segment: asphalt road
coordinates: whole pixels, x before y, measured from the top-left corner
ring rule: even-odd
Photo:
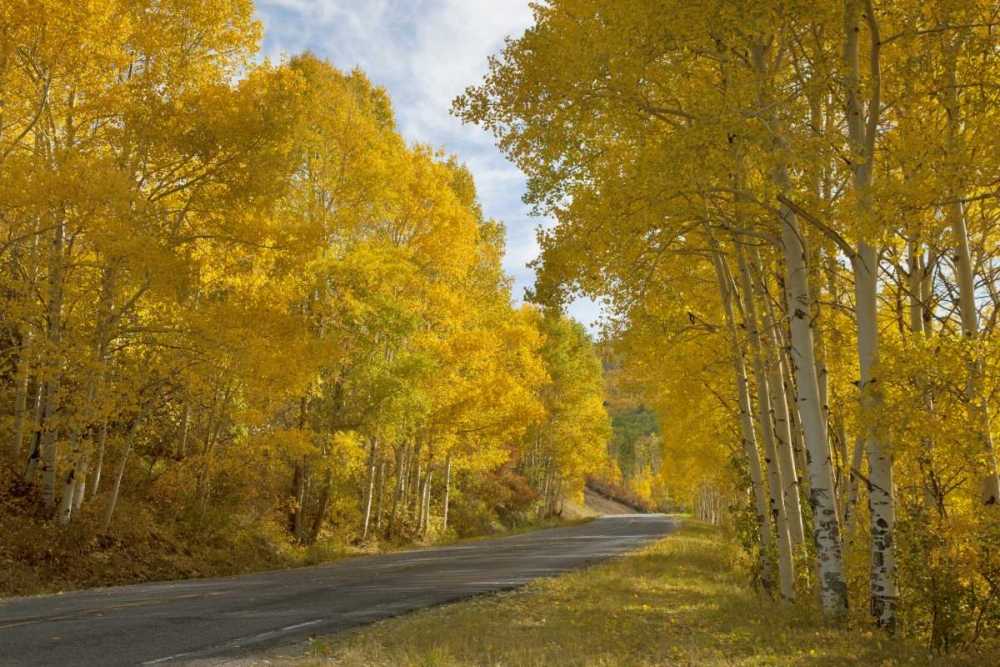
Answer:
[[[634,550],[675,530],[677,521],[658,515],[621,515],[600,518],[586,524],[451,546],[352,559],[330,565],[233,577],[144,584],[0,602],[0,667],[109,667],[143,665],[177,665],[210,657],[252,653],[317,634],[328,634],[420,608],[490,592],[515,588],[537,578],[556,575]]]

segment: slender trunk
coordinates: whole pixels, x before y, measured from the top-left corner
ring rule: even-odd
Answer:
[[[306,499],[306,465],[305,458],[295,463],[293,478],[293,490],[295,503],[292,514],[292,532],[293,538],[296,543],[300,543],[301,541],[304,529],[304,515]]]
[[[376,529],[381,530],[383,525],[383,519],[385,499],[386,465],[386,460],[381,459],[378,468],[376,487],[377,485],[377,502],[375,516],[375,523]]]
[[[396,485],[389,520],[389,534],[391,536],[397,524],[397,519],[399,506],[404,496],[405,490],[405,480],[407,476],[406,467],[406,456],[407,446],[405,442],[399,446],[396,452]]]
[[[792,545],[784,499],[785,484],[782,479],[782,471],[776,449],[770,394],[760,333],[755,292],[745,251],[737,239],[735,244],[743,294],[743,305],[744,323],[752,352],[752,364],[756,386],[759,422],[769,486],[769,506],[777,537],[780,595],[783,602],[791,602],[795,599]]]
[[[853,537],[857,521],[857,509],[861,478],[860,472],[866,448],[866,439],[862,436],[857,436],[850,463],[849,482],[849,494],[845,512],[845,523],[847,535]]]
[[[799,406],[800,402],[798,391],[795,381],[795,373],[796,361],[792,357],[792,351],[790,345],[786,345],[782,350],[782,360],[781,364],[784,374],[784,383],[787,401],[786,407],[789,418],[790,432],[792,451],[795,462],[796,470],[809,471],[808,456],[803,421]],[[800,476],[800,484],[804,483]]]
[[[368,536],[370,524],[371,513],[375,488],[376,462],[378,443],[377,439],[371,438],[370,442],[367,481],[365,491],[365,496],[363,516],[362,542],[366,541]]]
[[[768,512],[768,504],[756,439],[745,365],[738,334],[734,310],[734,299],[730,285],[731,281],[723,258],[719,251],[714,250],[713,257],[720,295],[724,311],[730,341],[731,362],[735,371],[740,413],[742,446],[747,459],[761,549],[760,557],[761,585],[769,594],[773,592],[772,569],[769,557],[774,548],[774,542],[767,518]]]
[[[866,435],[869,470],[869,505],[871,529],[870,605],[872,617],[890,632],[895,630],[897,596],[894,554],[895,503],[893,483],[893,465],[889,449],[888,434],[875,425],[882,403],[881,388],[873,372],[879,358],[879,333],[877,315],[879,253],[863,235],[851,260],[855,279],[862,422],[869,425]],[[848,138],[860,159],[851,164],[858,216],[862,221],[871,219],[875,150],[881,115],[880,37],[878,20],[871,7],[860,0],[845,0],[845,28],[844,59],[847,69],[845,83]],[[868,96],[867,118],[859,95],[862,89],[859,55],[860,45],[860,22],[863,16],[869,32],[869,80],[864,88]]]
[[[973,341],[980,337],[980,329],[976,299],[974,265],[971,251],[965,206],[962,202],[965,194],[959,190],[950,193],[952,202],[945,207],[945,213],[950,224],[953,238],[954,264],[959,296],[959,310],[964,338]],[[978,352],[974,351],[969,362],[968,399],[968,410],[971,424],[980,443],[982,458],[978,471],[982,478],[982,497],[984,505],[994,505],[1000,502],[1000,476],[992,433],[990,411],[983,385],[984,368],[983,361]],[[945,60],[945,67],[949,85],[945,93],[948,112],[948,148],[954,158],[964,154],[962,133],[963,121],[956,61],[963,44],[960,39],[949,44]]]
[[[13,436],[11,444],[11,455],[16,460],[21,454],[26,430],[30,373],[30,367],[27,344],[25,341],[22,345],[18,360],[15,383],[16,387],[14,410]]]
[[[871,613],[878,622],[891,631],[895,622],[895,607],[898,596],[895,581],[894,540],[895,515],[893,469],[887,436],[877,427],[868,428],[867,439],[869,478],[868,482],[871,540]],[[873,372],[879,353],[879,336],[877,318],[877,288],[876,277],[878,257],[874,248],[862,242],[853,264],[855,273],[862,413],[870,416],[878,414],[881,409],[882,397]]]
[[[845,534],[848,532],[848,516],[847,509],[851,479],[851,461],[848,454],[846,426],[842,415],[837,415],[830,423],[835,432],[834,440],[839,461],[839,467],[837,475],[838,489],[838,501],[840,509],[840,516],[843,517]]]
[[[308,534],[308,544],[315,544],[318,538],[329,507],[332,488],[332,471],[328,468],[325,474],[323,486],[318,507]]]
[[[426,536],[429,531],[430,517],[430,511],[432,484],[434,472],[429,466],[425,479],[422,508],[421,535]]]
[[[1000,478],[995,447],[990,426],[990,413],[986,395],[983,388],[983,361],[974,353],[969,365],[968,397],[970,421],[980,442],[983,458],[980,468],[982,479],[982,497],[984,505],[994,505],[1000,502]],[[975,286],[968,232],[964,207],[961,202],[948,206],[955,240],[955,268],[959,291],[959,306],[964,336],[971,341],[979,338],[979,326],[977,309],[975,301]]]
[[[811,296],[808,281],[807,251],[797,215],[790,207],[781,204],[781,235],[784,246],[788,311],[790,319],[791,341],[789,356],[796,381],[798,413],[802,421],[809,481],[809,500],[813,515],[813,536],[817,551],[822,607],[828,614],[844,614],[847,609],[847,590],[844,578],[840,526],[835,499],[832,465],[816,371],[813,320],[810,313]],[[786,192],[791,185],[787,170],[783,165],[775,171],[775,183]]]
[[[911,240],[908,247],[909,261],[909,272],[907,277],[909,316],[909,329],[915,341],[924,337],[924,323],[925,305],[923,297],[924,268],[918,242]],[[934,462],[934,437],[930,434],[926,433],[921,436],[921,452],[918,460],[923,476],[923,498],[925,510],[934,510],[941,506],[939,502],[939,487]],[[925,378],[921,376],[915,380],[923,399],[925,409],[930,415],[935,413],[933,396],[927,387]]]
[[[28,484],[34,484],[40,460],[41,451],[40,447],[41,439],[41,433],[43,426],[46,383],[39,382],[36,396],[35,409],[35,417],[34,422],[36,427],[33,434],[23,477],[23,481]]]
[[[184,459],[187,454],[187,447],[190,429],[190,404],[186,402],[184,409],[184,414],[182,424],[182,429],[181,438],[178,446],[177,457],[180,460]]]
[[[96,459],[90,496],[92,500],[98,493],[101,479],[107,439],[108,433],[108,422],[104,419],[99,433],[96,454]]]
[[[61,525],[65,525],[69,523],[72,516],[74,495],[77,482],[77,475],[79,463],[82,453],[79,447],[79,437],[75,428],[71,428],[69,432],[69,436],[71,448],[71,463],[64,479],[63,488],[57,522]]]
[[[64,277],[63,256],[65,244],[65,224],[61,219],[54,228],[49,281],[49,305],[47,315],[47,341],[50,347],[49,354],[55,357],[48,362],[48,374],[45,380],[45,395],[43,421],[40,444],[40,453],[42,468],[42,501],[45,509],[54,509],[56,502],[56,485],[58,450],[57,434],[58,428],[56,420],[59,409],[59,396],[61,364],[58,360],[61,356],[63,304],[64,294]]]
[[[452,470],[452,456],[450,451],[446,459],[445,474],[445,483],[443,503],[442,522],[442,533],[448,530],[448,521],[450,502],[451,474]]]
[[[77,469],[72,502],[72,510],[74,513],[79,511],[86,496],[86,489],[90,457],[86,451],[80,458]]]
[[[116,507],[120,492],[121,485],[126,467],[127,460],[134,442],[135,437],[139,426],[145,414],[144,413],[136,418],[126,437],[123,450],[117,470],[108,506],[102,526],[102,533],[107,533]]]
[[[809,279],[808,250],[796,212],[783,202],[779,212],[786,277],[786,302],[790,322],[791,344],[788,350],[789,366],[795,375],[796,405],[790,408],[791,416],[801,418],[806,457],[805,465],[809,472],[809,500],[813,516],[813,537],[816,548],[821,602],[825,614],[842,615],[848,610],[847,589],[844,576],[840,526],[836,503],[831,457],[817,371]],[[761,104],[771,104],[765,46],[754,48],[754,66],[759,76],[759,100]],[[772,173],[773,182],[783,194],[791,190],[791,181],[786,160],[780,159]],[[778,138],[775,148],[782,153],[786,150],[777,118],[771,117]]]
[[[754,264],[758,269],[757,275],[760,292],[764,296],[764,329],[768,335],[768,345],[766,343],[769,387],[772,393],[772,407],[774,414],[774,435],[784,488],[784,503],[789,525],[789,530],[793,543],[797,545],[805,542],[804,521],[802,511],[799,470],[796,465],[792,434],[792,425],[789,413],[789,399],[786,393],[781,339],[774,313],[774,308],[770,300],[758,258],[753,254]]]

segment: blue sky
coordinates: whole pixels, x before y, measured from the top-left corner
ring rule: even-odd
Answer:
[[[505,160],[494,146],[491,135],[474,126],[464,126],[448,113],[453,99],[468,86],[479,82],[486,70],[488,56],[500,52],[506,35],[520,36],[533,20],[528,0],[257,0],[258,16],[265,28],[263,55],[277,61],[284,55],[309,50],[344,70],[359,66],[378,85],[384,86],[392,96],[400,131],[408,140],[426,143],[456,153],[474,174],[486,215],[503,221],[508,229],[506,271],[515,278],[515,296],[520,298],[533,281],[532,272],[525,266],[538,252],[534,229],[540,221],[529,217],[527,207],[520,201],[526,183],[522,172]],[[572,304],[570,314],[589,326],[598,318],[598,307],[586,300]]]

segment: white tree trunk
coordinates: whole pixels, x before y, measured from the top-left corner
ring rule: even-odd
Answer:
[[[774,310],[769,298],[763,273],[760,269],[759,258],[753,253],[754,264],[758,270],[757,277],[760,294],[765,295],[764,328],[768,335],[768,340],[764,345],[767,352],[769,387],[772,393],[772,408],[774,412],[775,438],[779,463],[781,468],[784,491],[784,502],[789,525],[789,531],[794,544],[803,544],[805,540],[805,533],[801,502],[800,479],[793,448],[792,425],[788,407],[788,398],[785,388],[785,372],[782,352],[782,345]]]
[[[990,411],[983,388],[983,362],[977,356],[970,361],[969,400],[969,413],[983,452],[983,462],[981,466],[983,503],[987,505],[1000,504],[1000,479],[994,442],[990,425]],[[979,338],[979,326],[977,309],[975,301],[975,285],[965,212],[962,203],[956,202],[948,207],[954,236],[955,266],[959,291],[959,306],[964,336],[971,340]]]
[[[89,464],[89,455],[86,452],[80,457],[75,476],[72,503],[72,510],[74,513],[79,511],[85,498]]]
[[[964,337],[970,340],[978,340],[980,332],[975,290],[975,279],[965,207],[962,201],[964,194],[960,189],[950,192],[951,201],[944,209],[952,230],[955,272],[958,285],[959,309]],[[994,505],[1000,502],[1000,477],[990,420],[990,412],[983,386],[983,361],[977,353],[969,361],[968,402],[969,417],[978,438],[983,455],[979,473],[982,477],[982,495],[984,505]],[[957,72],[957,59],[963,43],[959,40],[952,43],[945,57],[945,70],[949,85],[944,92],[948,115],[948,148],[953,157],[964,157],[963,136],[963,117]]]
[[[869,466],[869,503],[871,530],[871,614],[878,624],[892,632],[895,628],[896,591],[894,551],[895,503],[892,462],[888,447],[888,434],[874,426],[882,403],[881,390],[872,372],[879,356],[879,335],[877,315],[879,252],[862,237],[851,260],[854,273],[858,334],[862,421],[870,426],[866,434]],[[863,220],[871,218],[875,148],[881,117],[880,39],[878,19],[871,4],[860,0],[845,0],[845,39],[844,58],[847,69],[845,84],[848,137],[859,158],[852,165],[859,217]],[[869,81],[865,89],[869,95],[867,117],[859,96],[862,87],[859,62],[860,24],[863,15],[869,31]]]
[[[108,434],[108,424],[106,419],[102,423],[98,438],[96,453],[96,458],[93,476],[93,480],[91,484],[90,497],[92,499],[97,495],[99,491]]]
[[[782,478],[782,471],[776,450],[769,385],[765,368],[764,354],[759,330],[756,298],[745,251],[737,239],[735,242],[743,297],[744,322],[752,352],[752,360],[757,396],[759,421],[761,428],[761,437],[769,484],[769,506],[777,537],[780,593],[782,602],[793,602],[795,598],[794,582],[795,578],[791,539],[784,500],[785,485]]]
[[[740,344],[734,310],[734,302],[729,274],[724,259],[718,251],[713,251],[713,261],[730,341],[731,361],[734,367],[740,412],[740,422],[742,438],[742,446],[747,460],[761,549],[760,559],[761,583],[765,590],[770,593],[773,589],[772,572],[770,556],[774,549],[774,542],[767,517],[768,513],[768,504],[754,427],[753,416],[744,359]]]
[[[123,450],[117,470],[108,506],[102,526],[102,533],[107,533],[109,527],[119,498],[121,485],[126,467],[127,460],[134,442],[135,437],[142,419],[146,415],[144,413],[136,418],[126,437]]]
[[[895,517],[893,471],[886,435],[877,428],[868,430],[869,492],[869,506],[871,526],[871,593],[872,615],[882,624],[891,630],[895,621],[895,608],[898,595],[895,581],[894,540]],[[878,360],[879,338],[877,315],[877,277],[878,255],[874,248],[862,243],[853,262],[855,274],[861,390],[863,414],[876,415],[881,408],[882,398],[872,369]]]
[[[75,493],[77,482],[77,473],[82,453],[79,446],[79,438],[75,428],[71,428],[69,432],[69,437],[71,449],[71,464],[65,476],[57,522],[61,525],[67,525],[71,519],[73,508],[73,500]]]
[[[808,254],[796,212],[782,204],[780,225],[785,257],[787,299],[791,333],[790,357],[796,381],[798,410],[801,416],[809,477],[809,499],[813,514],[813,535],[817,550],[822,606],[827,614],[844,614],[847,609],[847,590],[844,578],[840,528],[837,511],[831,458],[824,420],[816,367],[807,260]],[[775,181],[781,189],[787,191],[790,186],[787,170],[780,166],[775,173]]]
[[[375,482],[377,454],[378,443],[377,439],[372,438],[370,444],[367,481],[366,486],[363,519],[362,541],[366,541],[369,533],[372,505],[375,489]]]
[[[442,517],[442,532],[447,531],[450,502],[451,474],[452,472],[452,456],[450,451],[446,459],[445,474],[445,482]]]

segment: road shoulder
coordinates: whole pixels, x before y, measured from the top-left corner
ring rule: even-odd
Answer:
[[[581,571],[530,584],[523,589],[416,612],[333,637],[312,639],[309,643],[240,661],[203,663],[205,667],[316,667],[328,665],[379,667],[402,665],[656,665],[855,665],[979,665],[993,657],[952,655],[936,659],[920,647],[861,628],[833,624],[805,605],[789,609],[763,599],[747,589],[739,567],[740,549],[718,529],[690,522],[679,532],[639,552]]]

